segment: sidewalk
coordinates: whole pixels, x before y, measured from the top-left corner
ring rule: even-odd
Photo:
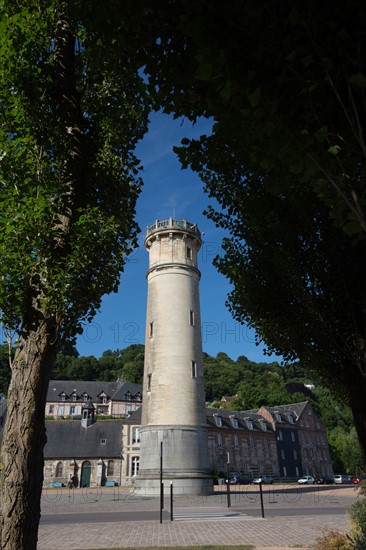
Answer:
[[[138,522],[42,526],[40,529],[38,550],[88,550],[106,548],[141,547],[154,546],[158,547],[171,546],[218,545],[237,545],[250,544],[258,548],[307,548],[311,547],[317,538],[322,535],[325,528],[347,531],[347,523],[345,518],[326,516],[319,517],[313,516],[305,517],[225,520],[205,521],[165,522],[161,524],[150,521],[142,523]]]
[[[90,550],[132,547],[151,547],[210,545],[252,545],[258,550],[276,550],[295,547],[299,550],[312,547],[316,539],[329,530],[348,531],[348,524],[346,514],[340,513],[339,506],[350,504],[357,496],[351,488],[336,492],[324,488],[321,493],[315,493],[316,489],[300,494],[302,510],[299,515],[292,515],[291,507],[280,502],[283,495],[279,492],[266,493],[265,508],[271,511],[272,516],[263,518],[257,513],[255,517],[250,511],[253,507],[240,498],[234,500],[229,512],[237,513],[237,517],[225,517],[228,511],[222,496],[214,495],[205,499],[177,497],[175,501],[175,520],[171,521],[164,515],[163,524],[158,521],[123,521],[123,513],[126,512],[158,509],[157,499],[138,499],[136,495],[121,502],[108,498],[107,494],[96,491],[94,501],[89,493],[87,503],[83,495],[73,495],[73,500],[67,502],[67,493],[58,500],[44,502],[42,514],[57,514],[60,523],[40,525],[38,550]],[[62,514],[95,512],[99,510],[105,512],[121,512],[121,521],[97,523],[84,523],[66,524],[62,523]],[[313,513],[314,502],[319,502],[319,514],[306,515],[306,509],[311,506]],[[320,508],[326,504],[328,508],[334,506],[334,511],[324,516]],[[198,517],[200,511],[213,517]],[[281,507],[287,506],[281,513]]]

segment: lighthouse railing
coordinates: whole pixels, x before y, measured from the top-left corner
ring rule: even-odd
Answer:
[[[200,233],[198,229],[197,224],[193,224],[185,219],[181,220],[170,218],[165,220],[156,220],[155,223],[147,227],[147,234],[151,234],[150,233],[160,229],[177,228],[184,229],[198,233]]]

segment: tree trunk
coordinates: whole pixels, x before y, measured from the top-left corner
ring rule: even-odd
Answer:
[[[1,550],[36,550],[40,515],[40,502],[43,480],[43,450],[46,442],[45,425],[45,404],[50,375],[57,350],[54,340],[54,330],[50,330],[45,320],[39,322],[37,327],[22,331],[12,366],[12,376],[8,394],[7,415],[3,436],[2,456],[4,467],[3,474],[1,532]]]

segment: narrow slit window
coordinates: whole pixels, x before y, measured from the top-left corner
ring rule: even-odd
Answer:
[[[191,310],[190,313],[189,319],[189,323],[191,326],[195,326],[195,315],[194,311]]]
[[[149,338],[153,338],[154,332],[154,324],[155,323],[151,322],[149,324]]]
[[[148,374],[147,377],[147,391],[150,392],[151,392],[151,379],[152,375],[150,374]]]
[[[196,361],[191,361],[191,368],[192,374],[192,378],[197,378],[197,365]]]
[[[192,259],[192,250],[191,248],[187,246],[186,251],[186,255],[187,259]]]

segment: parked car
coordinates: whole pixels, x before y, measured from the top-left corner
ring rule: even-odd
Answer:
[[[253,482],[253,483],[258,484],[273,484],[274,482],[273,478],[270,476],[261,476],[259,477],[254,479]]]
[[[225,481],[227,483],[234,484],[237,482],[235,481],[239,476],[240,474],[237,472],[230,472],[229,475],[229,479],[226,478]]]
[[[232,484],[234,484],[247,485],[252,483],[252,480],[249,478],[242,476],[236,476],[232,478],[231,477],[229,483]]]
[[[298,483],[301,484],[314,484],[315,482],[315,478],[313,476],[307,475],[309,476],[304,476],[298,480]]]
[[[351,483],[351,479],[346,475],[335,475],[334,478],[334,483],[339,484],[344,484]]]
[[[229,484],[249,484],[253,481],[251,479],[245,476],[241,475],[237,472],[230,472],[229,477]],[[225,479],[226,483],[228,483],[228,479]]]
[[[334,483],[334,479],[333,477],[325,476],[317,476],[315,479],[315,483],[318,484],[332,484]]]
[[[351,478],[351,482],[354,484],[358,484],[365,480],[365,477],[363,476],[355,476]]]

